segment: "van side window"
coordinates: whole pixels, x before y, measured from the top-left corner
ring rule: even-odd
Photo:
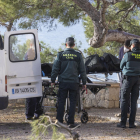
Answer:
[[[36,60],[37,56],[36,49],[35,37],[34,34],[30,33],[32,34],[21,34],[11,35],[9,38],[9,51],[10,49],[9,57],[10,61],[15,62],[27,61],[31,61]]]

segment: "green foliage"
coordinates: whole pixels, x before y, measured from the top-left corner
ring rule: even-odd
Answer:
[[[54,1],[48,0],[41,1],[39,0],[22,0],[24,1],[16,0],[13,1],[9,0],[0,0],[0,24],[3,26],[7,27],[7,23],[13,27],[17,22],[20,18],[20,22],[18,22],[18,27],[24,29],[36,28],[41,29],[40,23],[47,27],[49,29],[53,27],[56,28],[55,20],[59,21],[60,22],[65,26],[69,26],[77,23],[82,17],[83,23],[83,25],[85,29],[85,33],[87,40],[92,37],[94,33],[94,29],[92,20],[83,12],[86,12],[81,10],[72,0],[52,0]],[[105,14],[106,16],[106,22],[108,25],[109,29],[113,29],[121,28],[122,30],[133,34],[140,35],[139,16],[140,16],[138,7],[135,7],[135,9],[129,13],[127,17],[123,17],[126,13],[126,9],[130,8],[131,7],[133,3],[132,2],[128,2],[122,1],[124,2],[118,2],[118,3],[114,5],[110,5]],[[117,56],[118,54],[118,49],[115,47],[120,47],[124,44],[109,42],[104,44],[104,46],[100,49],[88,49],[84,51],[88,54],[100,53],[99,54],[103,52],[109,52]],[[42,63],[47,62],[53,62],[58,51],[63,50],[61,46],[58,50],[53,49],[48,45],[46,45],[45,49],[44,47],[44,52],[41,52],[41,61]],[[93,7],[97,8],[97,1],[91,1],[89,2],[93,2]],[[100,4],[99,8],[100,10],[101,6]],[[120,23],[118,22],[121,21]]]
[[[88,49],[84,49],[84,53],[88,55],[89,57],[89,55],[98,54],[99,56],[103,56],[104,53],[110,53],[115,56],[118,56],[119,48],[117,47],[110,47],[104,46],[100,48],[96,48],[90,47]]]
[[[65,1],[67,0],[53,0],[55,1],[47,0],[43,1],[37,0],[26,0],[22,1],[18,0],[10,1],[12,0],[1,0],[3,3],[11,6],[9,14],[7,15],[10,19],[10,14],[12,11],[12,6],[13,8],[13,15],[18,15],[18,19],[17,16],[13,17],[13,20],[21,19],[19,25],[18,23],[19,28],[25,29],[36,28],[41,29],[40,23],[44,24],[48,28],[56,27],[54,22],[56,18],[59,22],[62,22],[64,26],[69,26],[77,23],[81,17],[82,13],[81,14],[81,9],[71,0]],[[3,9],[3,13],[6,12],[7,9]],[[3,14],[2,17],[4,17]]]
[[[0,140],[10,140],[10,138],[5,138],[5,136],[2,137],[4,138],[0,138]]]
[[[139,17],[140,12],[138,8],[136,8],[132,11],[129,13],[127,17],[123,17],[126,13],[126,9],[130,8],[133,4],[132,2],[120,2],[116,4],[117,5],[111,6],[109,7],[106,14],[106,19],[109,24],[109,29],[114,29],[121,28],[122,30],[133,34],[140,35]],[[119,23],[118,25],[119,21],[121,21],[120,24]]]
[[[56,49],[51,48],[51,46],[47,44],[42,41],[40,42],[41,48],[40,56],[41,60],[41,63],[52,63],[54,61],[57,54],[57,52],[61,49],[56,50]]]
[[[84,32],[87,39],[87,41],[92,37],[94,32],[94,28],[91,18],[88,16],[83,16],[83,26],[85,29],[85,31]]]
[[[29,7],[28,9],[26,5],[26,9],[25,6],[21,3],[24,1],[20,2],[22,1],[12,1],[0,0],[0,25],[6,27],[9,32],[13,27],[13,30],[15,30],[16,24],[18,20],[22,17],[23,18],[27,17],[27,16],[31,12]]]
[[[47,134],[47,129],[43,127],[43,125],[47,125],[49,124],[48,118],[43,116],[42,117],[41,116],[39,120],[36,120],[32,122],[31,121],[32,131],[31,139],[35,140],[33,139],[40,139],[42,132],[44,136],[45,135]],[[38,125],[40,124],[44,124],[42,125]]]
[[[140,35],[139,17],[140,13],[138,9],[136,8],[131,12],[129,14],[126,18],[122,18],[125,14],[127,9],[131,7],[133,3],[129,2],[120,2],[112,6],[111,4],[107,10],[106,15],[106,19],[109,29],[115,30],[116,29],[121,28],[123,31],[138,35]],[[100,56],[103,55],[104,52],[110,53],[116,56],[118,56],[119,50],[120,47],[124,45],[122,43],[112,42],[106,42],[103,47],[99,48],[89,48],[84,50],[84,52],[88,55],[96,54],[96,53],[100,55]],[[94,32],[94,28],[93,23],[90,17],[86,15],[84,16],[83,17],[83,26],[85,29],[85,35],[87,39],[87,41],[91,38],[92,38]],[[93,5],[95,7],[97,6],[95,2]],[[118,25],[119,21],[121,21],[120,24],[119,23]],[[120,11],[122,12],[119,12]]]
[[[22,45],[18,44],[17,46],[12,48],[12,50],[15,56],[20,60],[24,60],[25,51],[26,53],[28,49],[28,48],[26,44],[25,43]]]
[[[10,46],[12,47],[12,51],[15,57],[19,59],[20,60],[24,60],[25,53],[26,53],[29,48],[31,40],[29,38],[26,42],[26,43],[21,44],[17,44],[21,41],[19,40],[18,39],[16,36],[11,36],[10,39]]]
[[[65,140],[66,139],[64,135],[62,133],[58,133],[57,129],[55,128],[57,127],[53,127],[53,131],[52,140]]]
[[[32,132],[31,136],[30,137],[31,140],[36,140],[34,139],[39,140],[43,139],[41,138],[43,137],[47,135],[48,135],[48,128],[49,130],[50,131],[49,127],[50,129],[51,127],[52,133],[53,131],[52,136],[52,140],[65,140],[65,136],[61,133],[60,134],[56,128],[55,124],[52,123],[49,118],[51,118],[46,116],[42,116],[37,120],[35,120],[31,122]]]
[[[53,61],[54,61],[56,57],[58,52],[62,51],[66,48],[65,43],[62,43],[60,47],[57,49],[52,48],[49,44],[47,44],[42,41],[39,42],[39,43],[41,47],[40,57],[41,61],[41,63],[53,63]],[[10,39],[10,46],[12,46],[12,51],[13,53],[16,57],[17,58],[20,60],[23,60],[25,55],[25,51],[26,53],[30,45],[30,41],[32,40],[29,39],[25,42],[27,43],[25,43],[21,45],[22,44],[17,44],[18,41],[16,36],[11,36]],[[82,43],[81,41],[77,42],[75,39],[75,45],[74,49],[77,50],[79,50],[81,47]],[[72,37],[74,37],[73,35]]]
[[[62,43],[60,47],[57,49],[53,49],[48,43],[46,46],[46,42],[45,44],[42,40],[40,43],[41,47],[42,48],[40,53],[41,63],[53,63],[53,61],[54,61],[56,57],[58,52],[63,51],[64,51],[66,47],[65,44],[66,43]],[[77,50],[79,50],[81,48],[82,42],[81,41],[77,42],[75,39],[75,45],[74,49]],[[71,36],[74,37],[74,36],[75,35]]]

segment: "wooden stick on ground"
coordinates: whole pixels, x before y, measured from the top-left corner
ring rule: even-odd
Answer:
[[[68,125],[66,125],[62,123],[57,120],[56,121],[55,123],[64,129],[68,131],[71,135],[73,139],[74,140],[79,140],[79,136],[80,137],[78,133],[74,131],[72,130],[74,130],[80,126],[80,124],[77,126],[73,128],[69,128]]]

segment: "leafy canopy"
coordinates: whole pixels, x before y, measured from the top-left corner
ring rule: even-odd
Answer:
[[[107,8],[106,16],[106,20],[109,27],[109,29],[113,30],[118,29],[119,31],[119,29],[136,35],[140,35],[140,30],[139,21],[140,23],[139,16],[140,12],[138,8],[136,8],[131,12],[128,15],[125,19],[121,18],[125,15],[127,9],[131,7],[133,3],[129,2],[120,2],[114,5],[110,5],[108,9]],[[106,42],[103,47],[99,48],[95,48],[89,47],[89,48],[84,50],[85,53],[87,53],[87,55],[98,54],[101,56],[105,52],[110,53],[116,56],[118,56],[119,48],[120,47],[124,45],[122,43],[112,42]],[[92,21],[90,17],[86,15],[84,15],[83,18],[83,26],[85,29],[85,35],[88,41],[91,37],[92,38],[94,31],[94,27]],[[97,5],[97,3],[93,3],[93,6],[96,7]],[[118,22],[121,21],[120,23]]]
[[[42,49],[41,50],[43,51],[40,52],[41,62],[42,63],[52,63],[55,59],[57,55],[57,53],[64,50],[66,46],[65,47],[65,43],[62,43],[60,47],[57,49],[52,48],[49,44],[47,44],[42,41],[40,41],[40,44]],[[74,49],[76,50],[80,50],[82,44],[80,40],[78,43],[75,39],[75,45]],[[73,35],[72,37],[74,37]]]
[[[17,22],[18,20],[18,27],[24,29],[36,28],[41,29],[41,24],[43,24],[49,29],[53,27],[55,27],[56,29],[55,20],[57,20],[60,22],[65,26],[70,26],[77,23],[81,18],[83,21],[83,25],[85,29],[85,34],[88,41],[92,36],[93,38],[94,28],[93,23],[89,16],[71,0],[17,0],[13,0],[15,1],[7,0],[0,0],[0,25],[7,27],[9,26],[13,27]],[[138,7],[135,7],[134,10],[130,11],[128,15],[126,17],[126,10],[128,10],[133,4],[132,2],[126,1],[128,2],[122,1],[124,2],[118,2],[118,3],[114,5],[110,5],[105,14],[106,16],[106,22],[108,25],[109,29],[113,30],[118,28],[123,30],[123,31],[138,35],[140,35],[139,16],[139,11]],[[113,42],[106,42],[103,47],[99,49],[91,48],[85,50],[85,51],[88,55],[97,53],[101,55],[105,52],[109,52],[113,54],[114,55],[118,56],[118,48],[122,46],[124,44]],[[91,0],[90,3],[92,3],[93,7],[97,9],[97,0]],[[45,52],[48,53],[52,52],[56,54],[56,50],[51,49],[49,49]],[[99,7],[99,11],[101,9],[100,5]],[[52,59],[48,58],[50,62]],[[102,5],[102,1],[100,1],[101,3]],[[49,45],[48,48],[50,48]]]
[[[19,28],[25,29],[36,28],[41,29],[41,24],[43,24],[49,28],[56,27],[55,22],[53,22],[57,19],[60,22],[62,22],[64,26],[69,26],[77,23],[81,17],[81,9],[71,0],[48,0],[13,0],[15,1],[7,0],[0,0],[1,2],[7,6],[9,5],[12,7],[10,8],[9,9],[9,14],[7,15],[10,19],[11,15],[11,11],[12,12],[14,16],[13,19],[14,20],[20,19],[18,25]],[[3,9],[3,14],[1,14],[1,18],[2,16],[3,18],[5,11],[7,11],[8,7],[5,8],[7,9]],[[11,20],[9,19],[6,22]],[[18,18],[17,17],[18,14]]]

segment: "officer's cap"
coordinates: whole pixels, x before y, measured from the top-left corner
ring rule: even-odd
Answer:
[[[66,43],[74,43],[74,38],[73,37],[70,37],[66,38]]]
[[[130,47],[132,44],[136,44],[140,43],[138,39],[132,39],[130,42]]]

